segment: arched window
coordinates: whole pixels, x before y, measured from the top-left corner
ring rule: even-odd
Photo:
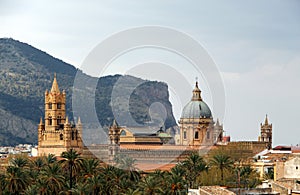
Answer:
[[[73,130],[71,134],[71,138],[73,141],[75,137],[74,132]]]
[[[210,131],[207,131],[207,139],[210,139]]]
[[[47,124],[52,125],[52,117],[50,115],[48,119],[49,121],[49,123]]]
[[[48,109],[52,109],[52,103],[49,103],[48,105]]]
[[[124,130],[122,130],[120,134],[120,136],[126,136],[126,131]]]
[[[60,134],[60,140],[63,140],[63,134]]]
[[[195,133],[195,139],[199,139],[199,132],[197,130]]]
[[[57,109],[61,109],[61,103],[57,103]]]
[[[61,116],[57,116],[57,125],[60,125],[61,123]]]
[[[187,138],[187,134],[185,130],[183,133],[183,139],[186,139]]]

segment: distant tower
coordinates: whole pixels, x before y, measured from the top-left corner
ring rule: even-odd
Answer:
[[[117,123],[115,119],[114,118],[113,123],[109,130],[109,137],[110,141],[109,148],[109,162],[113,164],[114,158],[119,152],[120,142],[120,129],[121,129]]]
[[[214,143],[214,124],[213,119],[210,108],[208,106],[202,99],[201,95],[201,91],[198,86],[198,82],[196,82],[191,101],[185,106],[182,112],[181,117],[179,121],[180,131],[179,145],[185,145],[196,146]]]
[[[261,123],[261,133],[260,140],[258,141],[266,142],[267,144],[267,148],[270,149],[272,148],[272,124],[269,124],[268,118],[266,114],[266,116],[264,124]]]
[[[66,116],[66,95],[65,91],[60,92],[56,78],[56,75],[54,75],[54,80],[50,92],[46,89],[45,96],[45,122],[44,124],[41,118],[38,128],[38,151],[39,155],[46,155],[51,153],[57,156],[60,156],[62,152],[66,151],[72,148],[80,152],[81,152],[83,147],[82,140],[82,126],[79,118],[77,129],[74,124],[71,124]]]
[[[219,122],[219,119],[217,119],[217,121],[214,127],[214,138],[215,142],[222,142],[223,140],[223,124],[222,126]]]

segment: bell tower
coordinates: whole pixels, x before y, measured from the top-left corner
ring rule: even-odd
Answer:
[[[267,149],[271,149],[272,147],[272,124],[269,124],[268,118],[267,114],[265,120],[264,124],[261,123],[261,130],[260,141],[268,143],[267,144]]]
[[[109,137],[110,141],[109,148],[109,162],[113,164],[114,158],[119,152],[120,140],[120,128],[115,119],[114,118],[113,123],[109,130]]]
[[[42,117],[38,126],[38,154],[41,155],[53,154],[57,156],[60,156],[62,152],[66,151],[72,148],[80,152],[81,152],[83,148],[82,139],[82,125],[79,118],[76,127],[74,123],[70,122],[66,116],[66,94],[64,90],[61,92],[59,89],[55,73],[51,89],[50,91],[46,90],[45,93],[45,114],[44,118],[45,122],[43,122]]]
[[[59,89],[56,77],[55,73],[53,83],[51,89],[51,91],[46,90],[45,95],[45,125],[46,129],[51,130],[56,130],[60,128],[65,122],[66,116],[66,110],[65,106],[66,102],[66,94],[64,90],[61,94]]]

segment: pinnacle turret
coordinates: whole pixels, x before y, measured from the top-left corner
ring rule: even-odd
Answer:
[[[80,125],[81,125],[81,121],[80,117],[78,117],[78,121],[77,124]]]
[[[114,118],[112,126],[113,128],[117,128],[118,126],[118,124]]]
[[[40,117],[40,121],[39,125],[44,125],[42,118],[43,117]]]
[[[66,117],[65,124],[69,124],[69,120],[68,117]]]
[[[60,93],[60,92],[57,81],[56,76],[56,74],[54,74],[54,78],[53,83],[51,89],[51,93]]]

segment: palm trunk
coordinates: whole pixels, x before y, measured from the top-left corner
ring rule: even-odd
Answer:
[[[224,171],[222,167],[221,169],[221,179],[223,186],[224,184]]]
[[[69,167],[70,175],[70,191],[72,188],[72,165],[70,163]]]

